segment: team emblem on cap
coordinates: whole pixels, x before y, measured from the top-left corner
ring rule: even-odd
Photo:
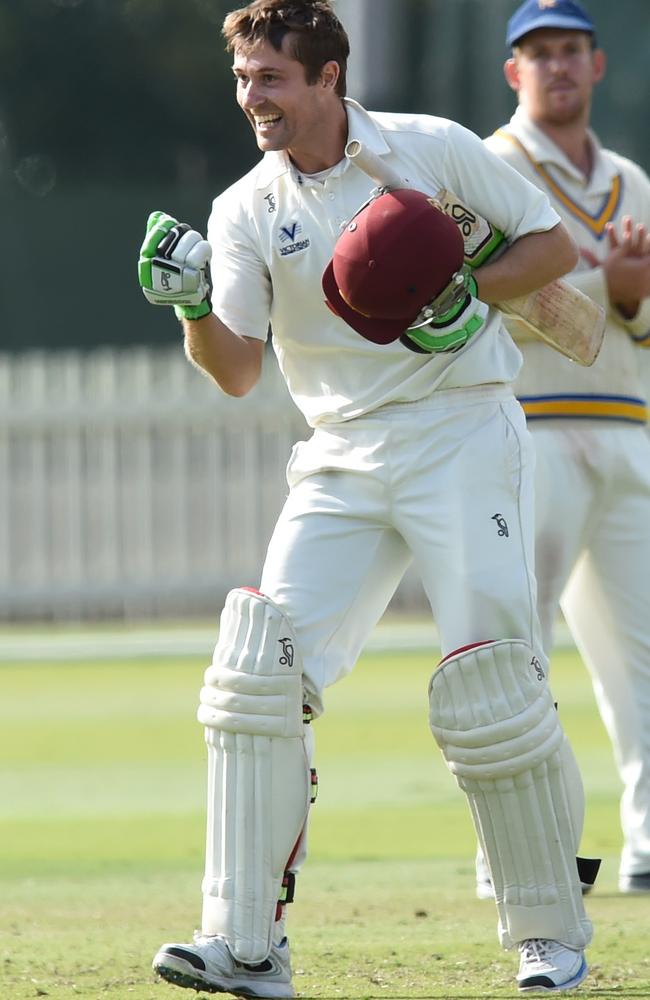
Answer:
[[[594,35],[595,29],[593,22],[585,9],[575,0],[524,0],[509,20],[506,33],[506,44],[511,47],[516,45],[526,34],[539,29],[553,28],[569,31],[580,31]]]

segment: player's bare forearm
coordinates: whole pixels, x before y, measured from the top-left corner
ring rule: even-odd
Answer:
[[[210,269],[212,246],[195,230],[160,210],[150,213],[138,262],[138,279],[146,299],[154,305],[172,307],[183,325],[186,355],[191,362],[204,371],[230,396],[241,397],[248,393],[260,378],[265,342],[238,336],[213,314],[211,299],[212,285]]]
[[[488,303],[496,303],[526,295],[557,279],[573,269],[578,261],[578,248],[562,223],[552,229],[544,232],[528,234],[518,239],[496,261],[488,263],[474,271],[481,300]]]
[[[216,317],[212,312],[200,320],[182,320],[185,337],[185,351],[188,359],[212,378],[226,394],[237,397],[245,396],[257,383],[261,374],[264,349],[264,342],[258,339],[237,336]]]

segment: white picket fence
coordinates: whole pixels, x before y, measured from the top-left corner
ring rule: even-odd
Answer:
[[[238,584],[257,585],[264,552],[286,493],[284,470],[293,443],[310,432],[287,394],[273,357],[267,357],[262,383],[243,400],[230,399],[188,364],[180,348],[0,356],[0,620],[179,617],[216,614],[228,589]],[[420,601],[419,583],[406,581],[397,602]]]

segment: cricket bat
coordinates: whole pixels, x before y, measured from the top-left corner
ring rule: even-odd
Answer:
[[[568,282],[560,278],[527,295],[495,304],[501,312],[524,326],[531,333],[565,356],[584,366],[591,366],[597,358],[604,336],[606,317],[604,309]],[[508,245],[503,233],[467,206],[451,192],[443,188],[434,195],[442,210],[454,220],[462,231],[465,247],[465,262],[472,267],[478,267],[506,250]],[[411,187],[408,181],[402,178],[378,156],[357,140],[350,140],[345,149],[346,157],[366,174],[378,187],[390,190]]]

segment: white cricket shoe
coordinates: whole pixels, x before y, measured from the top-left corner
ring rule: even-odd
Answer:
[[[153,970],[164,979],[181,987],[212,993],[231,993],[237,996],[261,998],[292,998],[296,995],[292,985],[288,942],[286,936],[278,946],[274,945],[268,957],[260,963],[251,965],[237,962],[223,938],[203,936],[197,931],[192,944],[164,944],[153,959]]]
[[[571,949],[554,940],[542,939],[529,939],[521,942],[518,946],[520,954],[520,964],[517,980],[519,991],[529,993],[559,992],[571,989],[579,985],[587,976],[588,968],[583,951]]]
[[[646,894],[650,893],[650,872],[640,873],[642,874],[622,875],[619,876],[619,891],[626,894]]]

